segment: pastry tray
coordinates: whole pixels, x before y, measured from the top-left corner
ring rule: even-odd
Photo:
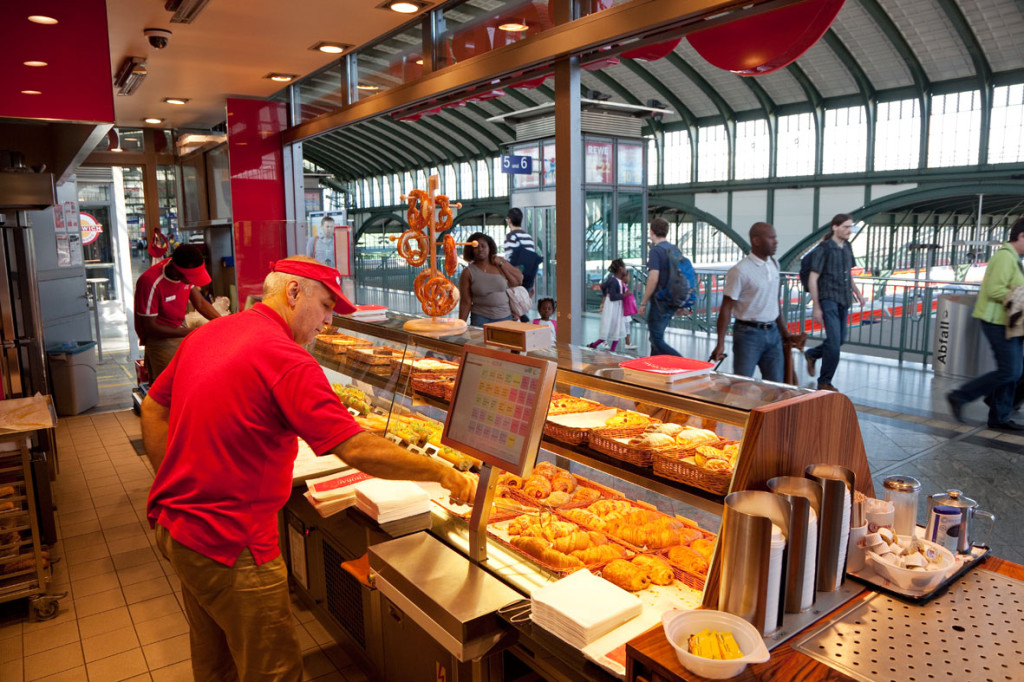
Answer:
[[[950,568],[950,575],[937,586],[929,591],[905,590],[898,587],[884,578],[876,574],[870,566],[866,564],[862,570],[855,572],[848,571],[847,575],[864,584],[876,591],[888,594],[912,604],[922,605],[943,594],[947,588],[980,563],[986,558],[990,550],[986,547],[974,546],[970,555],[954,554],[956,564]]]

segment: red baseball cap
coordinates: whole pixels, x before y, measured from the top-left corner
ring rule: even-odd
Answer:
[[[337,269],[315,262],[296,260],[284,259],[275,262],[272,268],[272,272],[280,272],[295,275],[320,282],[331,292],[335,299],[335,311],[341,314],[349,314],[355,312],[356,308],[343,294],[341,288],[341,277]]]
[[[211,282],[211,277],[205,267],[205,263],[193,268],[185,268],[175,264],[175,268],[178,270],[188,283],[194,286],[201,287],[205,286]]]

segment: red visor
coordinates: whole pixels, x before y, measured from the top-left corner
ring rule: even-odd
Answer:
[[[205,286],[211,282],[211,275],[206,271],[205,263],[193,268],[185,268],[175,264],[175,268],[179,271],[188,283],[194,286],[201,287]]]
[[[277,261],[273,266],[273,271],[291,274],[317,281],[324,285],[332,294],[335,299],[335,311],[341,314],[349,314],[355,312],[356,308],[344,295],[341,290],[341,278],[338,270],[318,263],[287,259]]]

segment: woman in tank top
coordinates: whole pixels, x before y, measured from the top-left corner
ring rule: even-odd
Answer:
[[[523,278],[522,273],[503,258],[496,255],[496,245],[492,238],[482,233],[474,233],[466,241],[477,242],[477,246],[468,245],[464,247],[463,257],[470,265],[462,271],[459,283],[460,300],[459,317],[475,326],[481,326],[490,322],[513,319],[506,289],[521,285]]]

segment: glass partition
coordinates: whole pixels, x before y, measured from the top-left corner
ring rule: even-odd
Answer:
[[[357,77],[352,94],[355,101],[422,77],[423,73],[422,42],[422,23],[416,22],[405,29],[354,53],[351,58],[355,60]]]

